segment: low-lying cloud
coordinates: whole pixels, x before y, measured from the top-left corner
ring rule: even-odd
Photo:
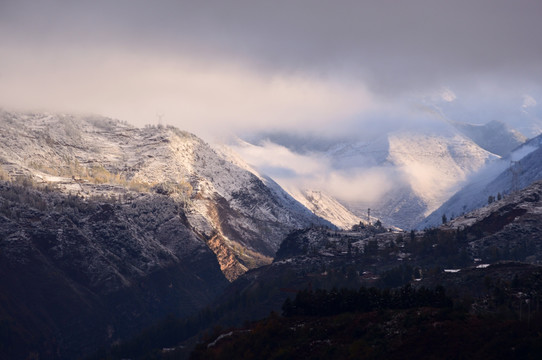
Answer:
[[[403,180],[394,168],[383,166],[360,167],[359,163],[352,167],[346,166],[341,167],[331,158],[322,153],[310,153],[301,154],[294,152],[283,146],[265,141],[258,145],[244,143],[231,146],[246,162],[261,172],[270,176],[282,186],[287,189],[319,189],[341,200],[371,203],[376,201]]]
[[[203,63],[184,59],[166,59],[146,54],[134,54],[112,51],[103,52],[97,49],[82,49],[76,52],[59,49],[60,58],[45,55],[35,60],[33,51],[28,49],[14,49],[0,59],[1,76],[0,87],[0,106],[17,109],[44,110],[66,112],[92,112],[122,119],[141,126],[150,123],[157,123],[159,114],[163,122],[175,125],[204,137],[240,132],[288,129],[299,131],[331,128],[329,120],[349,118],[371,107],[372,99],[368,91],[361,85],[346,84],[330,79],[308,78],[294,75],[284,76],[255,73],[232,64],[222,64],[214,62]]]
[[[540,104],[542,77],[541,1],[532,0],[507,1],[481,0],[436,1],[432,0],[388,1],[340,1],[300,0],[270,3],[239,0],[194,2],[190,1],[100,0],[85,2],[8,0],[0,2],[0,107],[90,112],[116,117],[140,125],[157,121],[160,113],[163,121],[200,134],[268,130],[286,130],[333,134],[337,128],[361,122],[370,126],[389,108],[396,108],[412,94],[438,94],[444,101],[455,104],[470,98],[484,103],[484,96],[494,97],[492,106],[515,101],[527,94]],[[465,115],[473,119],[488,109],[474,107]]]

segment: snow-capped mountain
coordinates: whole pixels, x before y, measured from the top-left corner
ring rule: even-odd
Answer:
[[[386,225],[407,229],[411,228],[437,208],[460,188],[461,184],[471,175],[499,156],[484,149],[448,122],[439,120],[435,125],[425,129],[397,130],[367,139],[358,140],[346,139],[335,144],[323,142],[317,146],[310,147],[315,141],[300,140],[304,147],[294,146],[295,142],[289,134],[283,142],[281,136],[267,137],[264,141],[277,141],[280,146],[287,147],[292,152],[325,164],[318,172],[326,172],[333,174],[320,183],[327,187],[324,192],[329,193],[354,214],[366,220],[369,207],[372,216],[380,219]],[[333,175],[343,179],[338,186],[346,189],[338,189],[326,184],[326,180],[333,179]],[[305,204],[299,194],[301,190],[291,190],[294,186],[287,186],[292,195]],[[309,173],[311,177],[320,175]],[[260,147],[269,146],[267,142]]]
[[[419,228],[435,226],[441,223],[443,215],[448,219],[455,217],[488,204],[489,200],[496,200],[499,196],[503,197],[515,191],[525,188],[533,182],[542,179],[542,135],[530,140],[513,151],[508,156],[493,162],[477,174],[460,190],[419,224]]]
[[[228,283],[249,269],[270,263],[282,240],[292,230],[313,225],[332,225],[314,214],[290,196],[270,179],[258,175],[239,159],[233,161],[195,136],[172,127],[156,127],[136,128],[118,121],[97,116],[82,116],[14,113],[2,111],[0,115],[0,278],[0,315],[11,320],[1,325],[17,345],[12,349],[0,349],[0,357],[25,358],[30,350],[42,355],[53,353],[55,358],[74,358],[129,336],[169,314],[185,316],[210,303]]]
[[[13,177],[28,175],[37,181],[53,183],[64,192],[76,193],[86,197],[97,195],[120,198],[127,195],[152,192],[171,196],[183,206],[191,228],[217,255],[223,271],[230,280],[249,269],[270,262],[285,235],[293,229],[315,224],[330,224],[319,218],[276,186],[247,170],[248,166],[235,164],[197,137],[172,127],[156,127],[136,128],[121,122],[97,116],[85,117],[44,114],[25,114],[2,112],[0,124],[1,130],[0,157],[3,169]]]
[[[398,188],[393,189],[383,197],[378,204],[373,205],[375,215],[387,221],[394,221],[397,225],[407,229],[412,227],[444,203],[468,181],[488,164],[501,161],[498,156],[488,150],[489,146],[484,149],[484,142],[488,143],[492,139],[500,139],[498,143],[509,145],[516,142],[512,141],[505,131],[503,136],[498,136],[499,131],[490,131],[494,127],[489,125],[477,130],[477,137],[475,141],[459,132],[450,129],[444,133],[425,134],[415,133],[390,134],[387,161],[397,168],[407,181]],[[488,129],[487,136],[483,136],[484,132],[480,129]],[[466,125],[463,128],[475,128]],[[500,151],[507,151],[507,146]],[[516,138],[518,142],[523,138]]]

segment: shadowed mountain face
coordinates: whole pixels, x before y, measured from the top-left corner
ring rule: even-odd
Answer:
[[[397,287],[418,279],[436,287],[448,273],[442,269],[455,269],[468,274],[486,268],[487,264],[492,264],[502,261],[517,261],[525,263],[538,264],[542,261],[542,242],[540,235],[542,228],[542,182],[538,182],[517,193],[483,208],[457,218],[445,225],[425,231],[404,233],[368,226],[361,226],[353,231],[333,231],[322,228],[303,229],[290,233],[282,243],[273,264],[253,270],[241,277],[228,288],[230,293],[257,296],[264,294],[252,307],[243,307],[243,314],[253,313],[262,316],[270,310],[280,310],[277,306],[292,293],[308,288],[319,288],[372,286]],[[460,280],[455,286],[465,293],[476,290],[478,285],[462,290]]]
[[[84,199],[51,191],[42,191],[3,182],[0,186],[1,209],[0,214],[0,311],[3,329],[9,333],[9,342],[3,344],[1,353],[10,358],[25,358],[29,352],[36,352],[42,358],[74,358],[76,354],[88,353],[100,346],[123,338],[169,314],[186,316],[213,300],[227,284],[214,253],[190,230],[183,210],[172,200],[160,195],[145,195],[119,202],[101,199]]]
[[[523,190],[436,228],[419,231],[404,232],[360,224],[348,232],[317,227],[293,231],[283,241],[272,264],[251,270],[230,284],[211,309],[187,321],[173,321],[182,337],[162,327],[153,331],[173,336],[171,341],[156,342],[154,350],[173,346],[172,355],[187,356],[195,342],[189,339],[207,327],[207,336],[192,354],[192,358],[213,358],[216,349],[221,355],[244,357],[243,345],[267,358],[277,348],[268,345],[285,341],[291,348],[286,352],[279,350],[275,355],[287,353],[297,358],[305,347],[316,351],[311,356],[330,358],[330,351],[335,351],[345,344],[343,355],[351,357],[354,343],[373,343],[372,350],[381,345],[382,358],[388,358],[390,349],[398,358],[405,357],[403,346],[407,344],[412,354],[434,356],[451,353],[457,349],[437,341],[441,334],[427,342],[432,344],[430,350],[419,352],[419,343],[427,338],[422,329],[429,329],[433,335],[435,328],[454,334],[458,344],[469,342],[469,353],[487,344],[487,338],[499,336],[499,340],[480,353],[482,357],[508,350],[513,356],[521,344],[526,346],[520,353],[539,354],[539,327],[517,337],[518,329],[527,329],[529,322],[536,323],[534,309],[540,306],[542,243],[539,235],[542,230],[542,182],[537,182]],[[437,314],[434,304],[420,304],[408,296],[418,289],[424,296],[430,294],[426,289],[437,289],[441,284],[453,299],[454,307]],[[273,327],[265,340],[258,339],[262,322],[249,323],[282,309],[286,317],[270,316],[285,326]],[[152,346],[144,350],[137,345],[149,332],[120,348],[116,358],[124,358],[135,350],[152,353]],[[395,300],[381,300],[379,294],[403,294],[407,305],[394,308]],[[324,347],[322,354],[313,346],[315,334],[321,334]],[[396,322],[389,319],[404,319],[404,310],[411,307],[414,321]],[[390,329],[384,333],[368,334],[366,328]],[[246,342],[240,344],[234,339],[244,333]],[[344,341],[346,334],[356,334],[352,342]],[[350,329],[334,337],[336,329]],[[225,350],[221,347],[231,341],[234,346]],[[360,314],[368,314],[366,320],[358,321]],[[230,328],[244,324],[242,331]],[[368,310],[364,306],[371,302],[375,305]],[[221,333],[218,324],[229,329]],[[400,290],[377,290],[383,288],[400,288]],[[494,333],[486,329],[500,329]],[[307,333],[300,325],[305,324]]]
[[[539,235],[542,230],[542,182],[538,181],[518,192],[510,195],[485,207],[459,217],[445,226],[461,231],[465,231],[470,253],[474,256],[488,262],[492,262],[500,260],[516,260],[533,263],[540,263],[542,259],[542,242]]]

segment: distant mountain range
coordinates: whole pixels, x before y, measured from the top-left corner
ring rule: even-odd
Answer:
[[[367,219],[367,209],[371,208],[371,213],[388,225],[406,229],[414,227],[451,197],[473,175],[490,163],[509,154],[511,150],[522,144],[527,139],[518,132],[497,121],[493,121],[485,125],[475,125],[438,119],[435,124],[426,128],[394,131],[363,140],[355,140],[355,136],[335,143],[328,140],[317,141],[317,139],[297,138],[291,134],[264,134],[252,140],[257,147],[263,140],[287,147],[292,152],[324,159],[333,167],[328,171],[351,172],[373,170],[385,172],[387,183],[392,185],[377,201],[357,200],[355,196],[345,196],[337,198],[346,208],[362,219]],[[307,203],[312,200],[304,195],[308,192],[302,189],[294,190],[290,193],[302,203]],[[366,188],[367,193],[382,191],[379,189]]]
[[[496,121],[492,121],[483,125],[476,125],[465,123],[455,122],[452,124],[481,147],[494,154],[505,157],[513,150],[525,142],[528,139],[518,131],[511,129],[502,122]]]

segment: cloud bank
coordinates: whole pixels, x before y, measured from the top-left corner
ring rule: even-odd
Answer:
[[[301,181],[312,187],[322,188],[339,197],[380,197],[380,191],[366,195],[364,188],[387,189],[396,185],[398,175],[363,158],[345,157],[340,164],[333,164],[310,151],[312,147],[327,148],[343,141],[372,141],[387,132],[401,129],[438,127],[443,120],[463,121],[481,124],[493,120],[504,121],[530,136],[542,132],[542,3],[538,0],[410,0],[406,1],[300,0],[259,2],[244,0],[181,1],[111,0],[79,1],[44,0],[5,0],[0,2],[0,106],[8,109],[95,113],[122,119],[140,126],[161,121],[195,133],[210,141],[232,135],[262,140],[275,134],[294,134],[288,148],[269,142],[260,144],[261,149],[245,149],[245,156],[262,169],[286,182]]]
[[[392,188],[403,181],[396,170],[390,167],[382,166],[374,166],[361,169],[358,162],[354,167],[336,163],[334,159],[322,153],[311,153],[299,154],[283,146],[268,141],[264,141],[258,145],[243,143],[231,146],[245,161],[262,172],[270,176],[286,189],[319,189],[341,200],[352,200],[371,203],[378,199]]]
[[[233,128],[263,127],[287,122],[295,128],[326,127],[326,123],[365,116],[368,105],[394,105],[398,98],[448,89],[446,96],[462,91],[475,98],[491,87],[491,95],[503,92],[533,96],[531,89],[539,90],[542,82],[542,21],[542,2],[535,0],[472,0],[442,1],[428,0],[390,1],[336,1],[304,0],[265,2],[238,0],[197,2],[189,1],[99,0],[88,2],[5,0],[0,3],[0,106],[42,107],[99,112],[137,123],[152,122],[156,112],[166,113],[165,120],[180,125],[205,124],[210,129],[221,123],[232,124]]]
[[[272,72],[320,72],[352,74],[380,89],[392,92],[402,88],[411,88],[460,77],[488,74],[540,80],[542,51],[540,35],[542,28],[539,20],[542,13],[542,3],[536,0],[462,0],[450,1],[428,0],[390,1],[343,1],[305,0],[262,2],[239,0],[194,2],[167,0],[156,1],[130,0],[80,2],[7,0],[2,2],[1,16],[4,40],[12,39],[13,43],[58,45],[63,46],[108,47],[170,55],[178,55],[238,63]]]
[[[48,48],[39,59],[34,59],[34,50],[20,49],[11,49],[0,61],[1,74],[0,97],[4,106],[19,109],[31,108],[67,112],[94,112],[122,119],[140,125],[157,122],[159,113],[163,121],[193,132],[201,136],[241,132],[246,130],[257,131],[290,128],[297,131],[326,127],[330,119],[348,118],[371,107],[371,96],[363,86],[341,83],[337,81],[303,77],[294,75],[286,76],[256,73],[232,64],[209,64],[181,59],[164,59],[150,54],[132,54],[110,50],[105,53],[98,49],[58,50],[54,56],[47,55]]]

